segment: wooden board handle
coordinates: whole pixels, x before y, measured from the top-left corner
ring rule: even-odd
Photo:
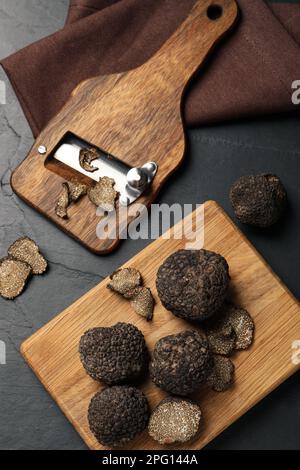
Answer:
[[[176,31],[155,55],[150,59],[149,63],[160,69],[164,69],[165,74],[169,73],[172,82],[174,82],[174,73],[180,87],[187,82],[196,71],[206,55],[208,50],[212,47],[211,42],[216,42],[220,40],[229,27],[234,24],[237,17],[238,8],[235,0],[197,0],[187,18]],[[205,36],[204,31],[211,33]],[[163,65],[169,64],[168,69]]]

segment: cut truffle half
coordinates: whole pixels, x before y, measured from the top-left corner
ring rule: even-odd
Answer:
[[[0,260],[0,293],[3,298],[10,300],[12,300],[19,296],[23,291],[25,287],[29,277],[32,271],[31,266],[25,262],[9,257]]]
[[[128,268],[121,269],[113,273],[110,277],[111,281],[107,287],[115,292],[119,294],[124,295],[129,291],[133,290],[137,287],[141,286],[142,282],[142,278],[141,273],[137,269],[129,267]]]
[[[27,264],[31,266],[33,274],[43,274],[47,269],[47,261],[40,252],[37,243],[26,236],[17,240],[9,247],[8,251],[8,255],[20,261],[26,262]]]
[[[106,447],[122,447],[131,441],[146,429],[149,418],[149,407],[148,402],[144,394],[139,390],[133,387],[123,386],[116,386],[102,390],[91,399],[88,411],[88,418],[89,426],[99,443]]]
[[[114,187],[116,182],[111,178],[107,177],[103,177],[92,187],[88,191],[88,196],[91,202],[105,211],[110,212],[114,210],[116,205],[116,201],[118,194]]]
[[[199,388],[205,381],[212,369],[212,355],[210,351],[208,342],[205,335],[195,330],[181,332],[176,335],[172,335],[162,338],[156,343],[150,365],[150,373],[152,381],[159,387],[164,390],[175,395],[184,396],[191,394]]]
[[[69,188],[67,183],[62,183],[62,189],[60,194],[56,205],[55,212],[57,216],[63,219],[68,219],[68,213],[67,209],[68,209],[70,203]]]
[[[229,358],[221,356],[215,355],[214,358],[214,364],[212,372],[207,379],[207,383],[209,387],[213,390],[217,392],[224,392],[233,384],[234,380],[234,376],[235,368],[233,362]]]
[[[236,216],[242,223],[264,228],[271,226],[276,223],[280,219],[284,212],[287,204],[287,193],[281,181],[276,175],[268,174],[243,176],[236,181],[232,186],[230,192],[230,200]]]
[[[100,327],[89,330],[81,337],[79,349],[81,361],[86,371],[94,380],[101,381],[109,385],[129,383],[141,377],[146,372],[148,367],[149,355],[143,335],[140,330],[133,325],[125,323],[119,323],[111,327]]]
[[[224,257],[216,253],[202,249],[203,250],[181,250],[169,256],[158,270],[156,283],[158,294],[163,305],[175,315],[187,320],[198,321],[202,321],[210,317],[220,310],[225,300],[229,284],[229,267]]]
[[[198,435],[202,416],[199,406],[191,400],[173,397],[168,397],[160,402],[150,417],[148,428],[149,434],[153,439],[162,445],[179,444],[186,443],[192,440]]]
[[[81,149],[79,156],[79,162],[81,167],[86,171],[92,173],[98,170],[98,168],[93,165],[92,166],[92,162],[99,158],[99,154],[96,148],[85,148],[85,149]]]

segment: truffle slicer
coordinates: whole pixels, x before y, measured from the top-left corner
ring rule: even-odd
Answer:
[[[118,245],[117,230],[108,234],[104,240],[97,237],[97,226],[101,219],[96,207],[86,196],[70,207],[68,220],[61,220],[55,213],[55,208],[63,183],[74,179],[91,186],[97,176],[108,176],[115,180],[120,199],[117,207],[118,225],[123,227],[133,219],[134,215],[125,219],[118,207],[136,202],[150,206],[165,182],[183,161],[185,147],[185,138],[182,117],[182,99],[187,85],[215,45],[235,23],[238,11],[235,0],[196,0],[188,17],[150,60],[137,68],[124,73],[91,78],[78,85],[65,105],[40,134],[27,157],[12,174],[11,185],[16,194],[70,235],[97,254],[103,254],[111,251]],[[78,164],[78,147],[87,146],[99,150],[100,159],[92,163],[99,167],[98,172],[86,174]]]

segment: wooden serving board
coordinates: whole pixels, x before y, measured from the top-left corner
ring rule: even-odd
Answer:
[[[254,343],[250,350],[237,353],[233,359],[236,366],[236,384],[223,394],[203,389],[193,397],[199,402],[203,412],[204,422],[200,437],[190,445],[172,447],[175,449],[199,449],[204,446],[285,380],[299,368],[292,360],[292,343],[300,338],[300,305],[262,258],[218,205],[211,201],[204,204],[205,221],[204,240],[205,248],[221,253],[228,261],[230,267],[231,283],[230,299],[249,310],[255,321],[256,331]],[[151,351],[159,338],[193,327],[164,309],[158,301],[155,285],[156,273],[163,260],[172,253],[185,247],[186,240],[166,239],[160,238],[151,244],[125,265],[135,267],[141,271],[145,285],[150,287],[157,300],[153,321],[148,323],[133,312],[128,302],[106,288],[108,280],[102,282],[26,341],[21,348],[23,356],[89,447],[93,449],[103,449],[90,432],[87,420],[88,406],[92,396],[102,387],[86,374],[79,360],[78,347],[80,337],[86,330],[98,326],[110,326],[120,321],[132,323],[141,329]],[[149,438],[145,431],[127,449],[157,450],[164,448]],[[141,387],[149,399],[152,409],[166,395],[148,380]]]
[[[237,6],[235,0],[218,0],[218,4],[222,9],[222,15],[215,19],[210,13],[213,0],[196,0],[189,16],[155,55],[148,61],[136,69],[123,73],[92,78],[80,84],[74,91],[72,96],[60,112],[41,133],[27,157],[13,173],[11,183],[16,194],[56,224],[63,230],[97,254],[109,253],[119,244],[116,238],[101,240],[96,236],[96,227],[100,220],[96,213],[96,208],[86,197],[70,207],[68,220],[63,220],[56,216],[55,208],[61,189],[62,183],[75,177],[86,182],[81,174],[54,160],[53,154],[66,135],[70,133],[112,155],[130,166],[141,166],[151,160],[158,164],[158,172],[150,189],[140,198],[138,202],[149,206],[156,196],[166,180],[178,167],[183,159],[185,148],[185,140],[181,110],[182,98],[187,85],[214,46],[233,25],[237,16]],[[48,149],[46,155],[39,155],[38,148],[42,145]]]

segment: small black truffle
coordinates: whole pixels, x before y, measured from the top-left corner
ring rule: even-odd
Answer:
[[[202,321],[214,315],[220,308],[223,304],[227,293],[230,278],[228,265],[225,259],[220,255],[216,253],[202,249],[203,250],[181,250],[173,254],[168,258],[164,262],[158,271],[156,283],[158,294],[163,305],[167,309],[177,316],[189,320]]]
[[[242,223],[264,228],[271,226],[277,222],[283,214],[287,204],[287,193],[281,181],[276,175],[268,174],[260,174],[262,175],[241,176],[233,185],[230,191],[230,200],[236,216]]]
[[[144,394],[139,390],[133,387],[123,386],[115,386],[103,390],[95,395],[90,402],[88,413],[88,419],[90,428],[95,437],[103,446],[110,447],[121,447],[134,439],[137,435],[146,429],[149,418],[149,407],[148,402]]]
[[[81,361],[86,371],[94,380],[101,381],[109,385],[127,383],[139,378],[147,369],[148,365],[149,356],[143,334],[133,325],[125,323],[119,323],[114,326],[107,328],[101,327],[92,329],[86,332],[81,338],[79,349]]]
[[[166,391],[176,395],[185,396],[195,392],[206,379],[211,372],[213,363],[212,357],[206,337],[198,331],[192,330],[182,332],[176,335],[172,335],[162,338],[156,343],[150,367],[150,373],[152,381],[159,387]]]

